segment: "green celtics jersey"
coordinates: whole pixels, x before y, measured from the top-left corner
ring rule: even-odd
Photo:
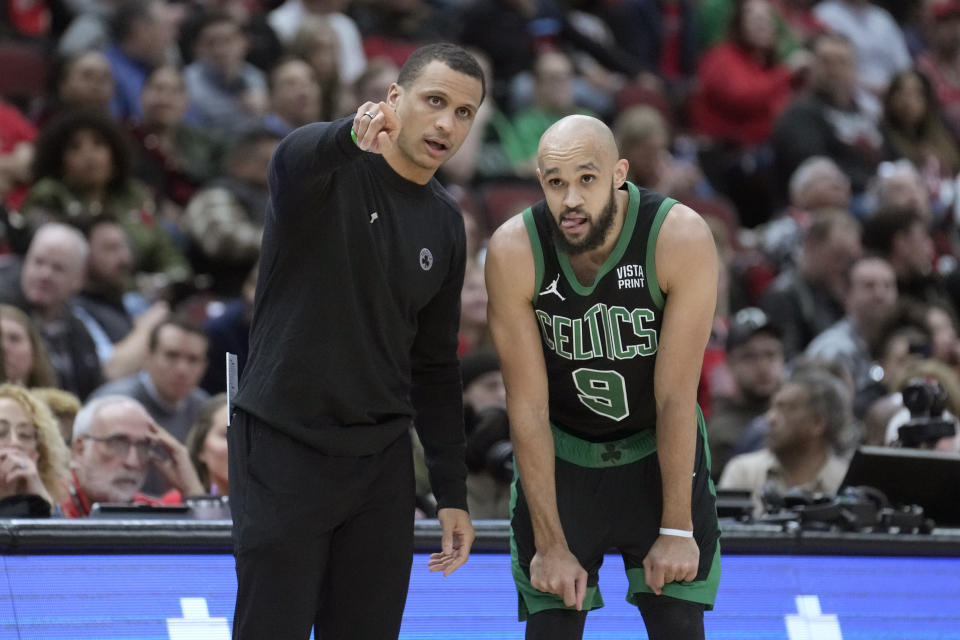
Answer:
[[[674,200],[626,182],[630,201],[618,242],[591,284],[579,283],[567,256],[553,241],[551,229],[555,224],[548,208],[543,200],[522,213],[533,251],[536,267],[533,305],[539,325],[548,376],[550,420],[555,426],[587,440],[606,441],[655,427],[654,369],[665,297],[658,286],[655,265],[655,250],[658,231]]]

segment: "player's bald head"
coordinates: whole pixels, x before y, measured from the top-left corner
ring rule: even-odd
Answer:
[[[589,155],[604,163],[615,164],[618,159],[618,152],[614,135],[607,125],[597,118],[583,115],[572,115],[564,118],[551,125],[541,138],[538,149],[538,165],[542,172],[545,168],[544,162],[553,156]]]

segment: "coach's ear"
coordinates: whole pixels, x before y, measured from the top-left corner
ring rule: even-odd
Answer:
[[[399,100],[403,93],[403,88],[398,83],[394,82],[389,87],[386,98],[386,102],[392,109],[396,110]]]
[[[613,179],[614,188],[619,189],[627,179],[629,167],[629,162],[625,159],[621,158],[617,162],[614,168]]]

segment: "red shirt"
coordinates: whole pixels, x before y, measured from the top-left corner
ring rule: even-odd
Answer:
[[[24,142],[33,142],[37,135],[37,131],[33,124],[11,105],[0,103],[0,155],[5,155],[10,153],[20,144]],[[6,196],[3,202],[13,209],[18,209],[25,199],[27,191],[27,185],[17,185]]]
[[[777,64],[766,66],[743,49],[731,43],[722,43],[708,50],[701,60],[697,73],[699,87],[691,102],[691,117],[694,130],[720,140],[732,141],[741,145],[751,145],[768,141],[775,121],[791,96],[791,73],[787,67]]]
[[[76,474],[72,470],[71,474],[72,478],[68,488],[68,498],[61,503],[62,517],[71,518],[77,518],[86,517],[90,515],[91,504],[81,489],[78,485]],[[159,498],[140,493],[135,494],[131,504],[164,505],[173,505],[182,504],[182,497],[179,491],[171,490]]]

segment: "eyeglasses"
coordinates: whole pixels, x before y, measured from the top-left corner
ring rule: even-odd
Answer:
[[[131,447],[135,447],[138,456],[140,460],[145,462],[151,460],[162,460],[167,458],[167,451],[158,443],[148,438],[136,441],[131,440],[128,436],[122,435],[115,435],[103,437],[97,437],[86,435],[85,437],[95,441],[104,443],[110,453],[119,458],[126,458],[129,454]]]

